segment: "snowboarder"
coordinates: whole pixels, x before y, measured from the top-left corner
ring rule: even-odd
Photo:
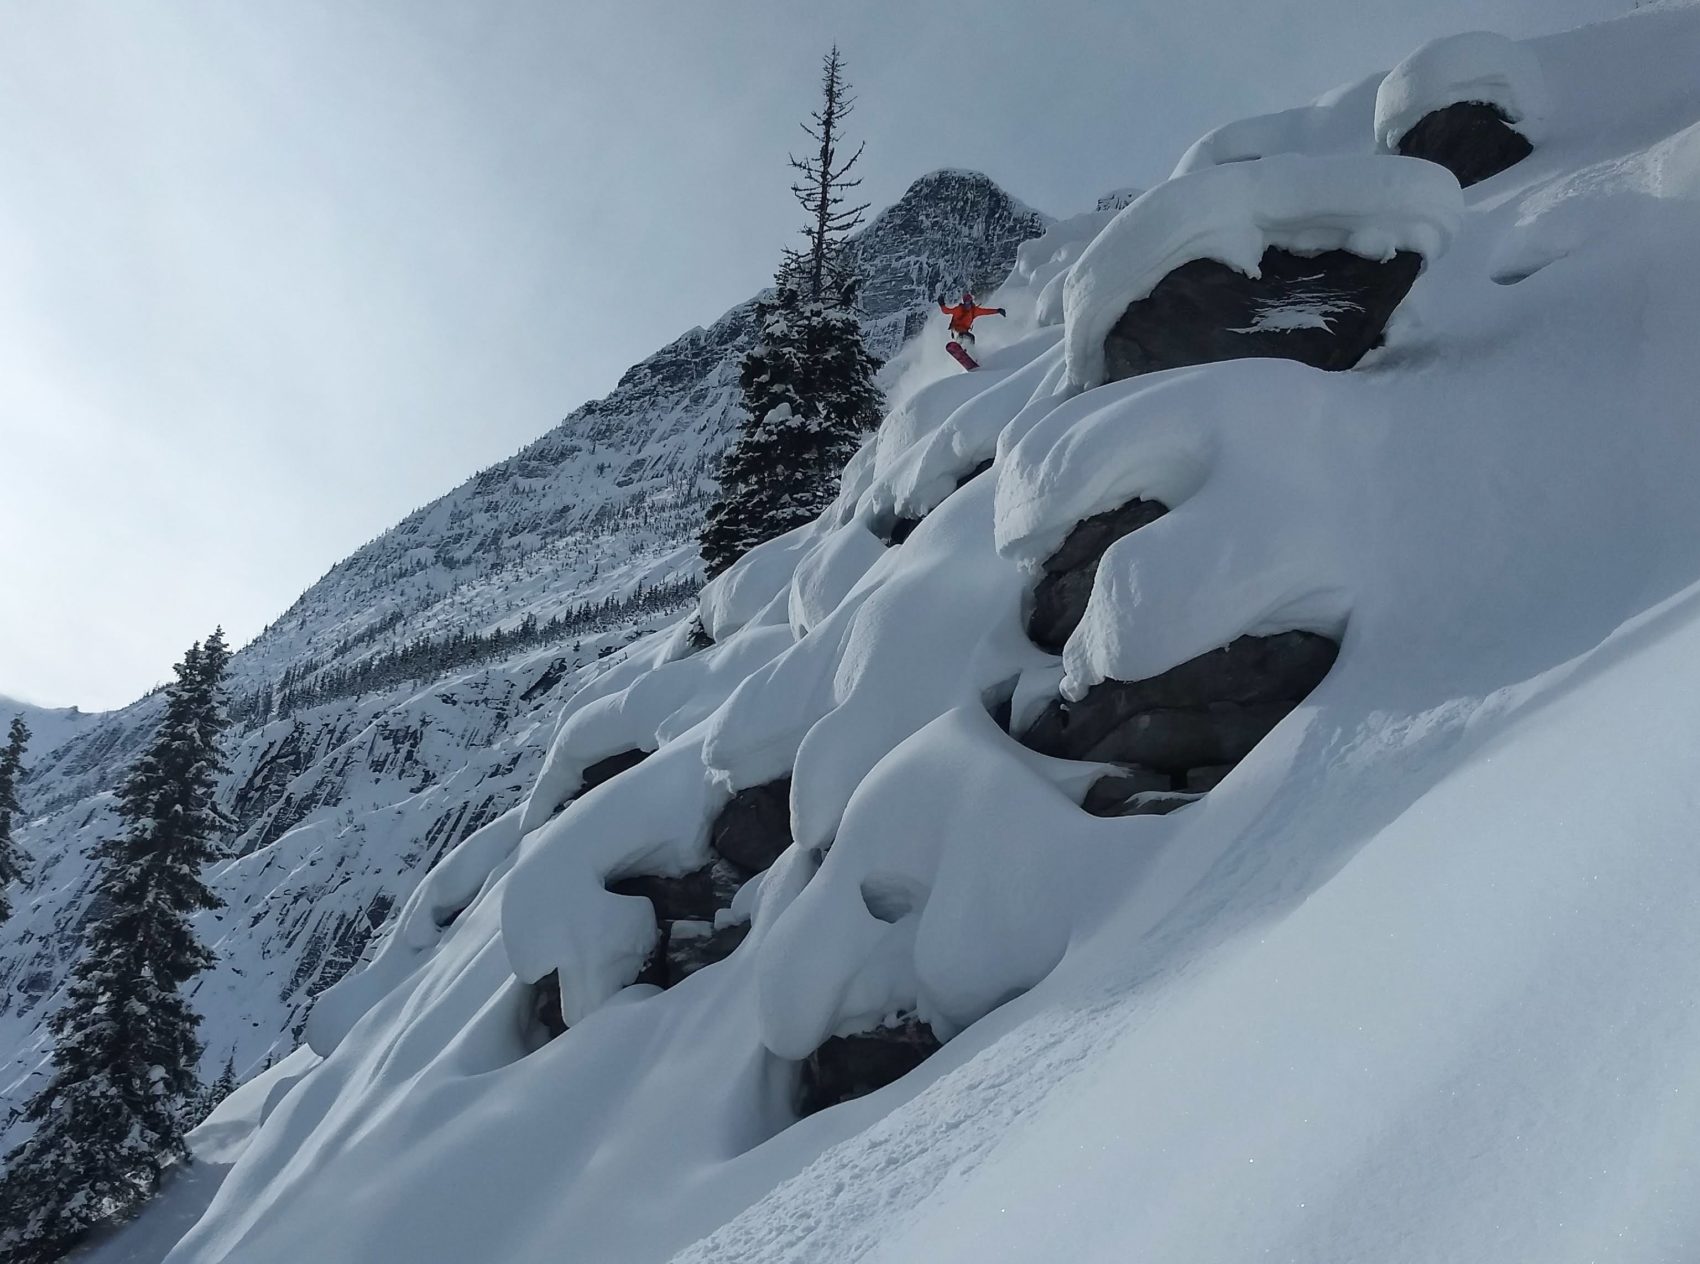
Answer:
[[[954,306],[946,304],[942,295],[936,300],[941,311],[950,317],[949,326],[950,338],[946,348],[966,369],[978,368],[977,364],[967,352],[967,347],[972,346],[975,340],[971,327],[978,317],[992,315],[1007,316],[1005,308],[988,308],[976,306],[972,292],[964,292],[960,303]]]

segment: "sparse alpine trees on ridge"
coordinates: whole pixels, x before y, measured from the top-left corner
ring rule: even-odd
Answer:
[[[121,831],[94,848],[100,867],[93,904],[98,913],[88,927],[61,1006],[48,1022],[56,1040],[47,1081],[24,1107],[24,1117],[37,1126],[32,1136],[6,1156],[0,1187],[0,1257],[12,1264],[48,1264],[63,1257],[96,1225],[123,1218],[154,1192],[166,1167],[186,1154],[183,1135],[200,1100],[198,1018],[182,993],[183,984],[213,963],[213,954],[197,940],[190,917],[220,903],[201,878],[202,867],[219,856],[217,840],[227,823],[213,802],[216,775],[222,768],[217,742],[225,723],[223,679],[229,655],[221,631],[189,649],[164,692],[166,713],[120,789]]]
[[[855,309],[856,278],[846,252],[848,237],[861,223],[867,204],[847,205],[860,180],[850,176],[863,148],[843,157],[841,127],[854,106],[836,45],[822,61],[823,105],[802,128],[818,146],[807,158],[790,160],[801,176],[791,190],[808,215],[803,248],[786,248],[772,294],[757,306],[758,340],[741,364],[740,385],[748,418],[722,462],[719,491],[700,535],[701,552],[710,577],[721,572],[754,546],[812,520],[833,501],[842,467],[879,420],[884,401],[874,378],[880,363],[867,351]]]
[[[13,823],[21,811],[16,793],[17,787],[22,777],[22,758],[31,733],[19,715],[11,721],[6,745],[0,749],[0,924],[9,919],[13,910],[6,890],[23,876],[26,857],[13,837]]]

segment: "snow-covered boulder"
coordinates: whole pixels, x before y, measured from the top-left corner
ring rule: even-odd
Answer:
[[[1068,376],[1080,388],[1167,368],[1247,357],[1287,357],[1329,369],[1349,368],[1378,342],[1387,320],[1428,259],[1445,251],[1462,213],[1461,190],[1452,175],[1436,165],[1388,156],[1280,156],[1199,171],[1162,184],[1118,214],[1073,264],[1064,285]]]
[[[672,655],[686,651],[692,621],[681,625],[681,635],[657,639],[654,645],[611,670],[573,695],[551,742],[549,752],[525,808],[520,831],[527,834],[545,823],[563,806],[632,767],[663,742],[684,731],[708,714],[754,667],[774,657],[792,642],[785,625],[762,625],[730,645],[713,644],[680,658]]]
[[[1548,107],[1547,87],[1539,60],[1529,48],[1492,32],[1471,32],[1437,40],[1420,47],[1384,77],[1376,95],[1375,136],[1378,150],[1429,160],[1447,167],[1465,187],[1499,173],[1525,158],[1540,141]]]

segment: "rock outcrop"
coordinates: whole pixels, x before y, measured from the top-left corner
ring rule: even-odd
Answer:
[[[1426,115],[1401,138],[1397,147],[1401,155],[1433,161],[1451,170],[1463,187],[1471,186],[1512,167],[1534,152],[1532,143],[1512,126],[1500,107],[1479,102],[1459,102]]]
[[[1219,780],[1219,767],[1237,763],[1323,680],[1338,654],[1338,645],[1327,637],[1295,630],[1269,637],[1244,637],[1150,679],[1134,682],[1104,680],[1075,703],[1059,699],[1050,704],[1024,733],[1021,741],[1041,753],[1069,759],[1121,763],[1184,779],[1170,789],[1188,789],[1185,779],[1193,769],[1208,769]]]
[[[578,797],[591,789],[639,764],[653,752],[634,748],[601,759],[585,768],[578,788],[573,797]]]
[[[791,777],[782,778],[738,791],[720,812],[711,829],[711,846],[719,855],[751,876],[766,870],[791,845],[790,810]]]
[[[715,861],[683,876],[642,875],[609,882],[606,889],[616,894],[649,899],[659,922],[679,920],[712,922],[717,911],[728,907],[746,877],[726,861]]]
[[[942,1046],[928,1025],[911,1015],[896,1024],[853,1035],[831,1037],[802,1063],[796,1099],[796,1112],[802,1117],[872,1092],[899,1079],[927,1059]]]
[[[1376,89],[1374,135],[1378,150],[1431,161],[1450,170],[1464,188],[1486,179],[1527,158],[1544,134],[1550,99],[1542,60],[1531,47],[1487,30],[1448,36],[1421,46],[1386,74]]]
[[[1421,272],[1422,256],[1405,250],[1382,262],[1339,249],[1306,256],[1273,246],[1264,252],[1256,279],[1212,259],[1195,259],[1169,272],[1148,297],[1132,303],[1111,330],[1104,347],[1106,380],[1114,381],[1171,368],[1243,358],[1288,358],[1332,372],[1351,368],[1380,343],[1386,324]]]

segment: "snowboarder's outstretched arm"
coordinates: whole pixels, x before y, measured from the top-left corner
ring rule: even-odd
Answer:
[[[976,306],[972,310],[972,315],[976,317],[993,315],[1006,316],[1007,314],[1005,308],[985,308]]]

